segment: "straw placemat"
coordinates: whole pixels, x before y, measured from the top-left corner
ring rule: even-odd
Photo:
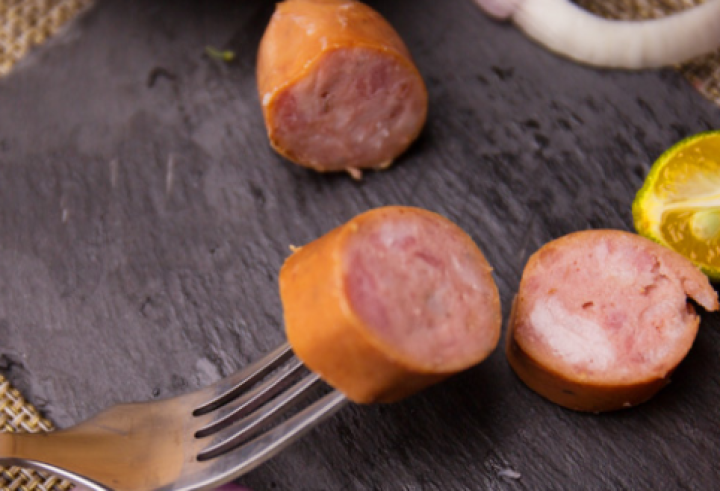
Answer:
[[[33,47],[42,43],[61,29],[68,22],[92,4],[92,0],[0,0],[0,76],[7,74]]]
[[[706,0],[575,0],[578,5],[590,11],[607,18],[631,20],[658,18],[702,3]],[[720,106],[720,48],[714,52],[677,67],[680,72],[689,80],[692,85],[706,97]]]
[[[43,418],[34,407],[27,402],[18,391],[11,386],[4,376],[0,375],[0,431],[7,432],[32,432],[51,431],[53,428],[50,422]],[[0,467],[0,489],[5,490],[36,491],[65,491],[72,488],[72,484],[66,481],[34,471],[15,467],[7,468]]]

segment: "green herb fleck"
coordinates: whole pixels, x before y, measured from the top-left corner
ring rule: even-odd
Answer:
[[[232,62],[235,58],[235,52],[230,50],[219,50],[215,48],[210,46],[206,46],[205,50],[208,56],[214,59],[226,62]]]

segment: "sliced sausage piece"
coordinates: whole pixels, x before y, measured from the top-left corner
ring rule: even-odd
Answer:
[[[346,170],[356,176],[363,168],[381,168],[387,166],[415,140],[424,125],[427,112],[427,93],[424,83],[403,42],[395,31],[376,11],[357,1],[329,0],[288,0],[279,4],[267,28],[259,48],[257,71],[258,89],[271,145],[283,156],[301,165],[321,171]]]
[[[498,343],[501,324],[500,299],[488,263],[471,238],[452,222],[432,212],[410,207],[385,207],[366,212],[298,250],[287,259],[280,272],[280,293],[284,311],[287,338],[299,358],[327,382],[358,403],[393,402],[480,362],[492,352]]]
[[[669,382],[669,376],[690,350],[698,330],[699,320],[688,296],[710,311],[719,309],[717,294],[703,274],[682,256],[638,235],[619,231],[598,230],[574,233],[549,243],[533,255],[526,266],[512,310],[507,339],[507,356],[514,371],[531,389],[557,404],[575,410],[596,412],[613,410],[636,405],[648,399]]]

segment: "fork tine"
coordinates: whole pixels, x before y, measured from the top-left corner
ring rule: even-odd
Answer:
[[[260,435],[253,440],[243,445],[221,455],[212,461],[214,474],[217,482],[226,482],[248,472],[277,454],[302,436],[317,424],[328,418],[344,406],[349,400],[341,393],[334,390],[292,417],[269,431]],[[201,452],[198,456],[199,460],[205,453]]]
[[[212,420],[196,432],[195,437],[204,437],[221,429],[262,405],[289,386],[300,374],[304,366],[296,357],[292,357],[286,365],[281,370],[230,403],[217,409],[212,415]]]
[[[250,436],[264,424],[268,424],[284,414],[282,410],[293,403],[302,396],[312,387],[319,382],[320,378],[317,374],[311,372],[280,395],[247,416],[235,424],[214,435],[211,444],[204,448],[199,459],[204,460],[212,458],[225,452],[239,445]]]
[[[250,385],[255,383],[270,372],[282,364],[293,355],[290,345],[286,342],[259,360],[247,366],[230,376],[218,382],[214,388],[217,393],[212,399],[202,404],[193,411],[193,415],[198,416],[205,414],[214,410],[237,397]]]

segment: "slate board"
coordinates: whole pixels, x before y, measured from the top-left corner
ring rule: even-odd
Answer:
[[[171,396],[200,387],[247,364],[284,340],[276,277],[290,244],[304,244],[362,211],[388,203],[420,206],[445,214],[469,232],[494,266],[506,316],[527,257],[545,242],[572,231],[590,228],[632,229],[630,204],[653,159],[682,136],[720,126],[720,111],[669,70],[639,73],[601,72],[560,60],[527,40],[511,26],[490,21],[468,0],[377,0],[370,3],[388,17],[407,42],[429,87],[431,106],[427,127],[417,144],[389,171],[369,174],[359,183],[344,175],[317,175],[283,161],[268,148],[255,88],[254,52],[274,3],[262,0],[172,1],[104,0],[67,33],[41,49],[0,85],[0,371],[59,426],[68,426],[114,403]],[[501,348],[484,364],[394,406],[348,407],[292,448],[241,479],[256,490],[699,489],[720,486],[720,315],[705,315],[696,344],[668,387],[648,404],[626,411],[599,416],[574,413],[552,405],[526,389],[510,371]],[[226,65],[203,55],[205,46],[235,50],[237,61]],[[519,481],[502,477],[505,468],[521,473]]]

